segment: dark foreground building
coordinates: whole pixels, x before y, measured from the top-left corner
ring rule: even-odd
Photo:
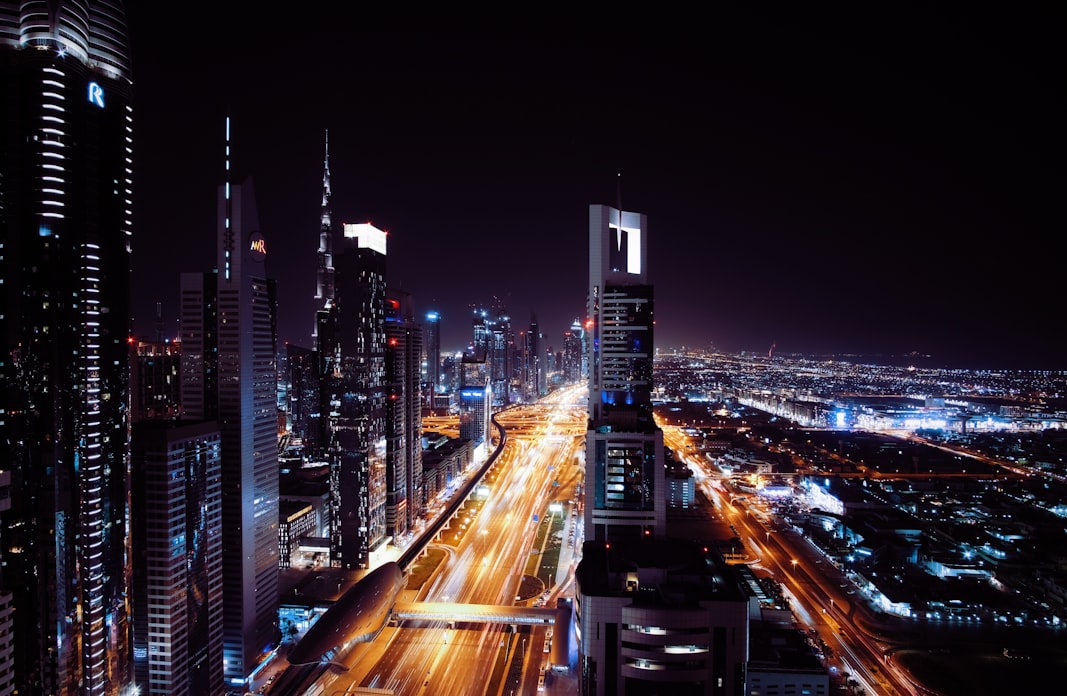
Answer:
[[[0,616],[0,634],[13,634],[11,664],[18,693],[114,694],[130,682],[130,577],[127,512],[129,499],[128,404],[133,125],[131,72],[125,14],[120,1],[0,2],[0,81],[2,120],[0,155],[0,437],[4,450],[0,468],[11,473],[11,507],[2,516],[0,603],[9,598],[13,611]]]

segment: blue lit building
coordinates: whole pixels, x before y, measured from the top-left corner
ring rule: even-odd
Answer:
[[[475,448],[485,445],[491,427],[492,403],[492,392],[489,380],[489,366],[483,356],[468,354],[464,354],[461,363],[461,385],[459,391],[459,430],[460,438],[470,440]]]

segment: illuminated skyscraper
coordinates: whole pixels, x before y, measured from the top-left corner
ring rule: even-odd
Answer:
[[[265,274],[266,241],[260,230],[252,182],[248,178],[240,186],[227,182],[218,188],[218,220],[217,268],[211,273],[181,275],[182,366],[182,402],[184,417],[194,420],[218,420],[222,447],[222,476],[224,639],[225,676],[229,685],[241,688],[263,655],[277,644],[278,572],[278,509],[276,327],[276,286]],[[226,144],[229,153],[229,123],[226,119]]]
[[[531,320],[527,331],[524,336],[523,353],[523,371],[522,387],[523,401],[530,404],[547,393],[547,376],[544,351],[543,350],[543,337],[535,314],[531,314]]]
[[[387,341],[385,371],[387,390],[385,428],[387,459],[386,473],[387,483],[386,514],[387,534],[395,539],[412,530],[422,513],[422,451],[421,440],[422,416],[420,383],[423,329],[414,319],[414,303],[411,294],[398,289],[388,289],[384,327]]]
[[[562,363],[563,381],[567,383],[577,383],[581,377],[586,376],[583,370],[584,342],[584,329],[580,322],[576,319],[568,330],[564,333]]]
[[[484,355],[468,353],[463,355],[461,362],[461,385],[459,391],[459,434],[462,439],[470,440],[475,447],[487,445],[492,415],[492,396],[489,378],[489,368]]]
[[[323,309],[333,300],[335,289],[335,271],[333,257],[333,235],[332,216],[330,204],[331,193],[328,143],[328,131],[327,133],[323,177],[319,245],[317,255],[317,285],[315,298],[317,302],[316,309]],[[317,334],[318,325],[316,321],[313,337]]]
[[[130,683],[129,549],[127,532],[129,491],[128,402],[133,133],[131,70],[125,12],[120,1],[11,1],[0,1],[0,87],[3,116],[0,134],[0,353],[0,474],[10,475],[11,507],[2,513],[0,604],[13,608],[0,616],[0,632],[13,650],[5,664],[15,671],[0,678],[23,694],[114,694]]]
[[[423,383],[425,384],[424,395],[425,404],[430,408],[434,408],[434,398],[441,389],[442,380],[441,375],[442,369],[440,347],[440,314],[435,311],[430,311],[425,316],[424,331],[425,335],[424,346],[424,372]]]
[[[218,427],[214,421],[192,422],[149,420],[134,424],[132,438],[132,470],[131,533],[133,544],[134,663],[136,680],[141,693],[165,696],[217,696],[224,693],[222,631],[222,573],[221,448]]]
[[[594,204],[590,208],[590,240],[588,310],[591,326],[591,357],[589,373],[589,431],[587,435],[585,538],[606,541],[621,537],[633,537],[663,533],[666,510],[664,480],[663,432],[654,424],[651,399],[653,366],[653,289],[647,277],[647,232],[645,215]]]
[[[318,350],[323,360],[323,415],[327,429],[324,442],[331,469],[331,565],[349,570],[370,569],[372,554],[386,542],[386,508],[385,369],[386,233],[369,224],[344,224],[343,248],[337,258],[335,300],[329,308],[319,312]]]
[[[490,371],[490,386],[492,393],[494,407],[502,407],[510,403],[510,390],[515,360],[515,352],[514,335],[509,314],[504,306],[498,301],[494,306],[486,355]]]
[[[748,598],[736,576],[713,547],[692,540],[672,538],[667,529],[667,484],[662,431],[655,425],[651,400],[653,367],[653,287],[648,283],[646,216],[594,204],[590,208],[589,322],[591,354],[589,372],[589,429],[587,433],[584,530],[586,539],[575,577],[575,607],[579,641],[579,687],[583,696],[670,693],[718,696],[743,693],[748,641]]]

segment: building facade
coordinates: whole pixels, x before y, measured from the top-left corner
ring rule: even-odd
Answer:
[[[748,660],[749,629],[748,600],[739,578],[712,547],[666,537],[646,537],[613,542],[586,541],[575,581],[576,634],[579,640],[579,693],[589,696],[666,693],[706,696],[735,696],[745,693],[745,666]]]
[[[667,526],[669,491],[662,431],[655,424],[652,411],[653,289],[648,279],[646,216],[600,205],[590,206],[589,307],[589,429],[587,433],[583,554],[575,575],[575,607],[579,654],[579,684],[582,695],[669,693],[723,696],[743,693],[748,649],[748,600],[739,578],[711,545],[672,537]]]
[[[587,376],[583,368],[584,346],[584,329],[581,323],[576,319],[568,330],[564,332],[561,370],[563,382],[571,384],[577,383]]]
[[[524,403],[532,403],[547,394],[547,366],[545,361],[543,337],[535,314],[532,314],[528,329],[524,335],[523,346],[523,368],[522,391]]]
[[[133,171],[133,122],[131,66],[125,12],[120,1],[43,2],[0,1],[0,88],[3,92],[0,155],[0,337],[0,438],[5,443],[2,468],[10,478],[10,509],[2,512],[3,546],[0,550],[0,601],[10,593],[10,612],[0,612],[0,635],[9,631],[11,679],[18,693],[114,694],[131,682],[128,511],[129,488],[128,399]]]
[[[181,413],[180,376],[181,354],[179,341],[131,341],[130,406],[130,418],[132,422],[153,419],[177,419]]]
[[[370,569],[374,552],[386,542],[386,394],[385,381],[386,339],[384,325],[386,294],[386,233],[369,224],[344,224],[343,247],[336,260],[335,299],[330,307],[319,312],[318,348],[323,372],[323,414],[327,431],[323,440],[331,470],[330,482],[333,513],[331,520],[331,566],[352,570]]]
[[[386,358],[387,397],[386,401],[387,501],[387,534],[397,540],[412,530],[423,511],[421,439],[422,419],[421,366],[423,327],[414,320],[414,300],[410,293],[394,288],[388,291],[384,327],[387,341]]]
[[[217,423],[149,420],[136,423],[131,434],[132,466],[131,534],[133,547],[134,662],[136,683],[142,694],[165,696],[216,696],[224,693],[222,633],[222,509],[221,440]]]
[[[459,438],[470,440],[475,448],[486,445],[491,429],[492,407],[492,395],[489,378],[489,365],[482,354],[464,354],[461,361],[461,384],[458,397],[459,417]]]
[[[587,484],[584,517],[585,539],[606,541],[625,536],[664,534],[666,515],[663,433],[654,423],[651,398],[654,350],[653,341],[653,289],[648,280],[646,215],[594,204],[590,208],[590,232],[588,314],[590,322],[589,423],[586,445]]]
[[[228,182],[219,188],[217,214],[217,266],[213,272],[181,274],[182,390],[184,417],[195,420],[215,419],[219,424],[222,445],[223,515],[224,659],[227,684],[240,689],[263,656],[278,643],[278,505],[279,501],[276,342],[276,285],[265,275],[266,241],[260,230],[252,181],[248,179],[238,186]],[[226,138],[228,146],[230,121],[226,121]]]
[[[288,403],[287,407],[289,427],[294,446],[299,441],[299,451],[303,456],[313,458],[321,451],[319,439],[321,434],[319,424],[320,416],[318,358],[316,351],[298,346],[287,345],[287,359]]]
[[[432,410],[435,406],[435,398],[442,388],[442,373],[440,335],[440,314],[435,311],[425,313],[424,330],[423,386],[424,398],[424,404]]]

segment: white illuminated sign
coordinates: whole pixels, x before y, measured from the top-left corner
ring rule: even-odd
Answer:
[[[88,86],[88,100],[100,108],[104,108],[105,105],[104,100],[104,92],[102,87],[96,82],[90,82]]]

